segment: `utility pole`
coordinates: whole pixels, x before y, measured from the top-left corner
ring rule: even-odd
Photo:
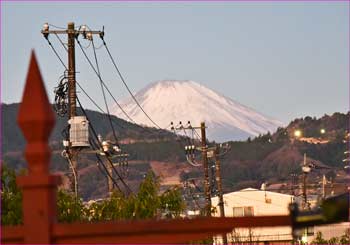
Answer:
[[[69,109],[68,111],[69,115],[69,119],[70,119],[76,116],[76,81],[75,60],[75,29],[74,24],[75,23],[72,22],[68,23],[68,76],[68,97]]]
[[[223,193],[222,189],[221,172],[220,160],[219,158],[220,150],[219,145],[216,146],[215,155],[215,164],[216,170],[215,168],[216,174],[216,180],[218,191],[219,202],[220,214],[221,217],[225,217],[224,206]]]
[[[291,193],[294,197],[295,195],[295,186],[297,182],[297,174],[293,173],[291,175],[292,180],[290,181],[292,182],[291,185]]]
[[[109,166],[108,164],[107,169],[109,173],[108,178],[107,177],[108,191],[109,197],[111,197],[113,192],[113,189],[114,185],[112,180],[109,176],[113,176],[112,166],[110,164]]]
[[[203,122],[202,121],[200,126],[201,130],[201,136],[202,156],[202,161],[204,172],[204,190],[205,194],[206,204],[205,210],[206,216],[211,216],[211,197],[210,192],[209,173],[208,162],[207,153],[208,147],[206,143],[206,132],[205,123]]]
[[[307,195],[306,190],[307,192],[306,187],[306,174],[304,171],[303,176],[303,197],[304,207],[307,207]]]
[[[325,199],[326,195],[325,186],[326,188],[327,180],[325,174],[323,174],[322,179],[322,199]]]
[[[67,27],[68,37],[68,106],[68,115],[69,121],[76,116],[76,81],[75,58],[75,27],[73,22],[69,22]],[[70,148],[68,152],[72,165],[72,169],[74,176],[74,180],[71,179],[71,183],[74,183],[74,191],[77,199],[79,190],[78,180],[79,176],[77,171],[78,163],[77,159],[78,157],[77,152],[75,148],[71,147],[70,143]]]
[[[86,119],[82,117],[78,118],[76,108],[76,80],[75,57],[75,40],[81,33],[86,39],[92,38],[92,34],[97,34],[103,36],[105,32],[87,30],[86,26],[81,26],[79,30],[75,30],[74,22],[69,22],[66,30],[49,30],[49,24],[45,23],[43,28],[41,32],[49,43],[51,47],[52,45],[48,38],[50,34],[60,35],[59,34],[67,35],[68,70],[68,118],[68,122],[70,125],[70,129],[68,135],[68,139],[65,139],[64,144],[66,148],[66,154],[73,172],[73,176],[71,176],[71,181],[72,185],[71,189],[74,189],[75,194],[77,199],[78,195],[78,181],[77,162],[78,154],[79,150],[88,146],[89,146],[87,137],[81,136],[82,130],[88,131],[88,123]]]
[[[222,187],[221,169],[219,156],[220,154],[220,149],[219,145],[216,145],[215,154],[214,153],[215,157],[216,177],[216,180],[218,191],[219,202],[220,214],[221,217],[225,217],[224,204],[223,194]],[[223,238],[223,244],[228,244],[227,236],[226,234],[222,234]]]
[[[190,123],[190,121],[188,121],[188,126],[184,127],[181,121],[179,123],[180,127],[175,127],[173,126],[173,122],[171,122],[171,128],[174,132],[174,134],[176,130],[182,131],[187,130],[191,130],[200,129],[201,131],[201,147],[197,148],[193,145],[185,146],[186,157],[188,162],[193,166],[198,167],[202,166],[204,171],[204,193],[206,202],[205,207],[205,215],[207,216],[211,216],[211,203],[210,182],[209,177],[208,154],[208,147],[206,141],[206,130],[205,123],[201,121],[200,127],[192,127]],[[199,164],[194,161],[194,151],[198,149],[201,153],[202,157],[202,164]]]
[[[307,164],[306,161],[306,152],[304,155],[304,159],[302,168],[303,176],[303,204],[305,205],[303,205],[305,209],[310,208],[310,206],[308,202],[307,201],[307,174],[310,173],[311,169]]]

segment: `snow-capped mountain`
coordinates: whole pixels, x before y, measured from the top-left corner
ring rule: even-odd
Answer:
[[[143,108],[146,113],[162,128],[168,127],[172,120],[176,126],[181,120],[185,126],[189,120],[192,126],[199,126],[200,122],[204,121],[208,127],[207,132],[207,139],[214,140],[220,142],[232,140],[237,140],[246,139],[250,136],[254,136],[268,132],[273,132],[283,123],[265,116],[208,88],[193,81],[166,80],[153,83],[149,85],[135,94],[137,100]],[[151,126],[155,126],[145,115],[131,97],[120,101],[120,104],[123,109],[136,123]],[[112,114],[124,119],[128,120],[124,114],[117,105],[113,105]]]

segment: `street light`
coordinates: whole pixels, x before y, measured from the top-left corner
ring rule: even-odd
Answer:
[[[301,137],[302,135],[302,131],[298,129],[299,130],[295,130],[294,132],[294,136],[297,138]]]
[[[320,128],[320,133],[323,134],[327,133],[326,132],[326,131],[323,127],[321,130]]]

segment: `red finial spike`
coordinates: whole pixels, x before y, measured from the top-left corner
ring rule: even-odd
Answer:
[[[48,99],[44,85],[37,62],[34,51],[32,51],[29,69],[27,76],[25,88],[23,93],[22,102],[20,106],[17,121],[27,141],[27,144],[25,154],[28,164],[29,173],[34,174],[40,174],[48,173],[50,156],[51,152],[47,142],[55,121],[55,117]]]

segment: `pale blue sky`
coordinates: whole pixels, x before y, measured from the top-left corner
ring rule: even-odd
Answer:
[[[29,60],[30,50],[35,49],[50,98],[63,69],[40,32],[44,22],[65,27],[68,21],[74,21],[77,25],[86,24],[93,29],[101,29],[104,24],[106,34],[105,39],[131,89],[135,92],[152,82],[165,79],[194,80],[262,113],[280,120],[286,123],[295,118],[308,115],[317,116],[338,111],[343,112],[349,110],[349,2],[279,2],[224,2],[122,3],[118,2],[94,3],[83,2],[75,3],[24,3],[2,2],[1,19],[2,101],[8,103],[20,101]],[[77,79],[102,107],[103,103],[97,77],[93,74],[77,46]],[[102,76],[117,98],[125,97],[127,93],[121,82],[117,78],[104,49],[98,49],[98,55],[101,61]],[[52,35],[52,42],[64,58],[66,53]],[[87,108],[94,108],[87,100],[82,99]],[[96,40],[98,47],[100,42]]]

